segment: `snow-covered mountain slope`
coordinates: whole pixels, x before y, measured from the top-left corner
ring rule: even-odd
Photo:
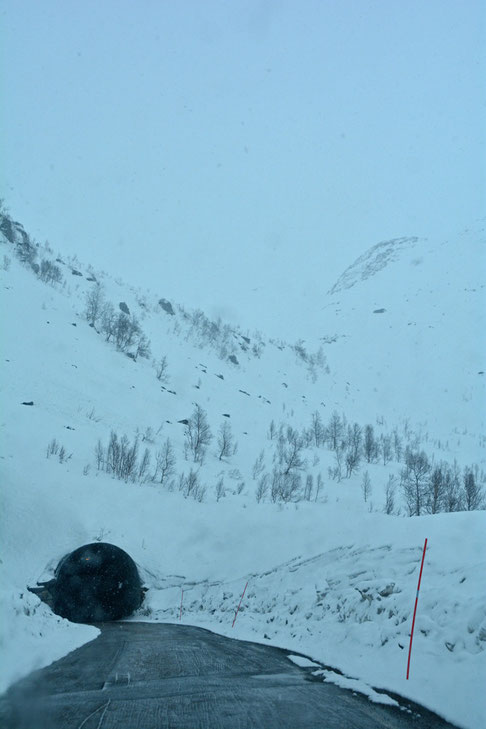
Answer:
[[[336,455],[324,444],[306,443],[299,474],[313,477],[311,500],[272,504],[269,490],[258,504],[254,495],[262,476],[278,464],[279,423],[299,431],[309,428],[316,410],[327,423],[334,408],[385,435],[396,427],[404,447],[418,441],[432,458],[484,468],[484,437],[473,399],[464,402],[461,395],[470,375],[467,368],[458,369],[451,392],[461,396],[453,413],[433,382],[422,388],[425,403],[409,394],[414,380],[401,358],[413,340],[400,318],[406,314],[398,285],[384,286],[389,272],[403,269],[407,249],[370,277],[332,295],[332,303],[323,312],[323,353],[318,353],[319,342],[291,346],[250,332],[238,332],[165,300],[163,292],[140,292],[82,265],[38,248],[36,261],[48,257],[60,268],[61,280],[48,285],[14,257],[11,247],[24,240],[19,227],[1,242],[0,256],[11,259],[0,272],[3,316],[2,380],[2,531],[1,598],[4,617],[2,688],[33,668],[46,664],[97,634],[94,628],[70,624],[51,613],[25,586],[50,577],[63,554],[94,539],[115,543],[129,552],[139,564],[150,593],[136,619],[177,620],[183,588],[185,621],[298,650],[363,680],[422,702],[461,726],[476,729],[485,706],[478,687],[486,671],[486,593],[481,580],[486,562],[484,511],[407,518],[383,514],[386,480],[404,467],[396,453],[386,464],[375,459],[347,478],[331,477]],[[127,357],[86,321],[86,297],[97,281],[102,283],[106,300],[135,314],[151,343],[154,360],[167,356],[167,381],[158,380],[152,359]],[[96,442],[105,450],[112,430],[148,448],[151,461],[146,473],[132,481],[117,480],[97,466]],[[196,403],[204,408],[214,437],[222,423],[230,423],[239,450],[220,459],[215,437],[201,465],[187,453],[184,419],[190,418]],[[456,362],[468,359],[479,313],[472,291],[443,301],[450,320],[457,308],[457,332],[438,325],[435,340],[442,359],[452,335],[463,343]],[[429,540],[414,641],[411,680],[405,680],[407,646],[421,550],[426,536]],[[168,438],[176,460],[173,474],[163,484],[149,479]],[[422,281],[413,277],[415,296],[410,299],[414,319],[425,333],[424,294]],[[373,350],[382,370],[370,369],[355,352]],[[248,591],[233,630],[231,624],[237,599],[248,579]],[[372,491],[365,503],[361,487],[364,469],[369,473]],[[192,500],[187,479],[191,470],[198,476],[199,490]],[[392,374],[403,370],[404,388],[391,388]],[[390,403],[374,391],[381,385],[390,387]],[[456,275],[460,284],[468,275],[466,262]],[[394,511],[405,509],[397,490]],[[424,264],[409,266],[414,276],[426,268]],[[277,435],[269,439],[270,421],[275,420]],[[478,287],[475,269],[467,286]],[[253,467],[263,449],[261,472]],[[462,331],[470,311],[470,335]],[[388,309],[382,314],[369,313],[369,307]],[[444,262],[453,249],[443,246]],[[380,280],[382,295],[373,299]],[[433,374],[425,367],[422,380]]]
[[[332,405],[338,400],[341,407],[354,412],[359,420],[371,408],[393,422],[404,417],[437,437],[450,438],[452,433],[476,434],[485,432],[485,401],[486,343],[484,335],[486,328],[486,235],[484,226],[478,226],[446,241],[430,241],[413,238],[401,238],[374,246],[345,271],[325,298],[321,313],[320,328],[326,342],[336,340],[324,350],[337,383],[330,398]],[[476,447],[474,438],[460,445],[472,454]]]

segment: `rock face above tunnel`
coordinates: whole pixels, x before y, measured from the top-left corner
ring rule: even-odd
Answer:
[[[140,577],[135,563],[127,553],[115,545],[100,542],[96,542],[81,547],[64,557],[57,567],[55,585],[53,591],[53,610],[61,616],[77,623],[91,623],[115,620],[131,615],[142,603],[143,593]]]

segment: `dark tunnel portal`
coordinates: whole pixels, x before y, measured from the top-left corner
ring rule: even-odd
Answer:
[[[131,615],[142,603],[144,593],[136,564],[126,552],[115,545],[99,542],[82,546],[63,558],[56,569],[55,582],[51,589],[53,594],[53,609],[55,613],[75,623],[92,623],[116,620]]]

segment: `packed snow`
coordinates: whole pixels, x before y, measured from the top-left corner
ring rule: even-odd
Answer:
[[[485,511],[444,513],[408,518],[398,488],[392,513],[384,514],[386,483],[393,474],[398,484],[402,461],[364,463],[349,478],[332,476],[336,456],[325,446],[306,445],[301,474],[313,476],[312,498],[273,504],[267,492],[258,504],[255,495],[262,472],[272,472],[278,445],[269,437],[270,421],[300,430],[311,426],[312,412],[319,411],[325,424],[335,408],[351,422],[373,423],[377,437],[397,428],[404,445],[419,442],[435,460],[486,469],[484,414],[484,349],[481,345],[479,303],[485,294],[478,267],[463,250],[482,256],[485,234],[474,231],[455,243],[422,244],[403,240],[384,265],[352,284],[362,267],[349,268],[345,287],[323,299],[322,327],[315,341],[292,346],[251,332],[226,332],[225,350],[217,336],[209,337],[199,319],[172,302],[173,315],[159,303],[164,292],[140,292],[97,272],[108,301],[125,303],[138,316],[156,361],[167,355],[167,380],[158,380],[151,359],[127,357],[88,324],[83,311],[94,273],[76,261],[59,263],[65,283],[46,284],[14,258],[12,244],[4,238],[0,249],[11,261],[0,273],[4,319],[2,375],[2,533],[1,584],[3,665],[0,690],[35,668],[42,667],[97,636],[97,629],[61,619],[26,588],[51,577],[61,556],[94,539],[117,544],[135,558],[149,592],[134,620],[181,622],[206,627],[229,636],[283,647],[322,667],[322,678],[370,696],[370,700],[394,701],[381,691],[385,690],[420,703],[464,729],[480,729],[485,713],[486,648]],[[127,483],[96,467],[97,440],[106,448],[112,430],[148,448],[153,473],[156,453],[170,438],[176,459],[174,475],[163,484],[146,479]],[[214,437],[203,463],[195,465],[187,451],[184,420],[190,418],[196,403],[205,409]],[[409,680],[405,678],[412,616],[425,537],[428,542],[418,603]],[[239,449],[219,459],[215,438],[222,423],[229,422]],[[191,498],[179,475],[197,471],[200,499]],[[367,470],[372,491],[363,499],[362,479]],[[249,583],[233,628],[233,622],[245,583]],[[253,466],[263,450],[261,472]]]
[[[331,671],[319,670],[312,673],[316,676],[322,676],[324,680],[335,684],[343,688],[350,689],[355,692],[362,693],[368,697],[372,702],[385,704],[393,706],[400,706],[398,702],[393,699],[386,694],[381,692],[376,692],[362,681],[357,679],[351,679]]]

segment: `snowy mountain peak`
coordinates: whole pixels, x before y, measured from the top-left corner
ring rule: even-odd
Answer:
[[[420,239],[416,237],[401,237],[385,241],[383,241],[373,246],[354,261],[342,274],[328,293],[333,294],[345,289],[349,289],[359,282],[367,279],[373,276],[392,262],[398,260],[403,251],[411,248],[415,246]]]

